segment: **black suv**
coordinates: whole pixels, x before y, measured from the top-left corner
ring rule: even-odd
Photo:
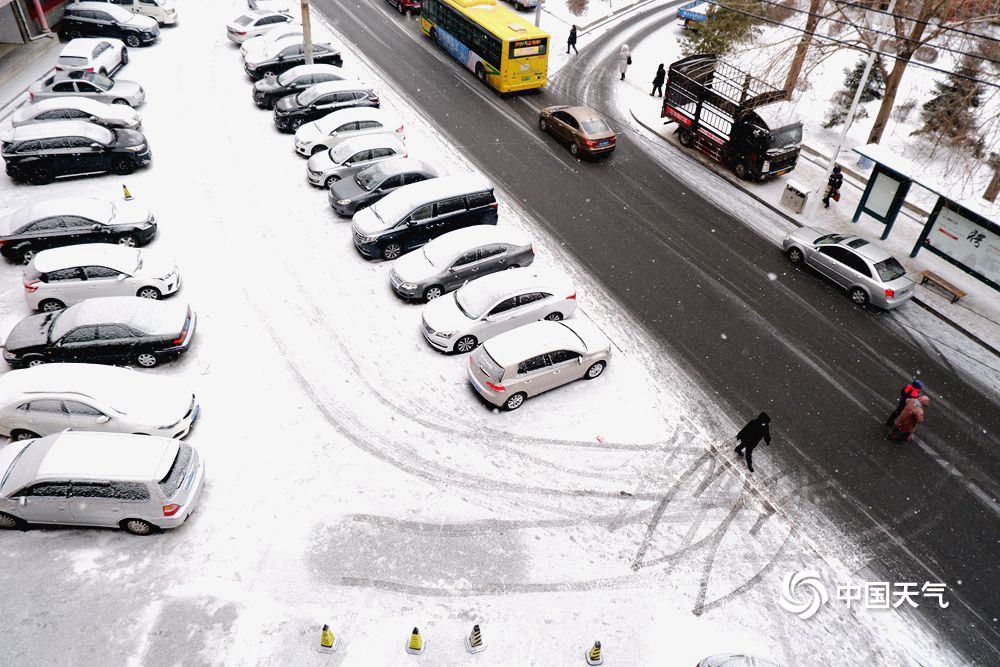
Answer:
[[[60,39],[71,39],[81,37],[111,37],[121,39],[130,47],[136,47],[154,42],[161,33],[157,21],[149,17],[134,14],[122,8],[104,3],[80,2],[67,5],[57,28]]]
[[[145,137],[141,132],[122,129],[109,129],[88,121],[55,121],[27,125],[15,128],[0,140],[0,154],[6,162],[6,173],[14,179],[37,184],[49,184],[55,177],[107,172],[126,175],[151,162],[151,153]]]
[[[267,77],[254,83],[253,90],[253,98],[258,107],[266,109],[273,109],[275,102],[283,97],[295,94],[317,84],[326,82],[343,80],[343,76],[334,65],[301,65],[288,70],[277,76]]]
[[[62,197],[43,200],[20,209],[0,219],[0,254],[9,259],[26,263],[39,251],[49,248],[85,243],[116,243],[130,247],[141,246],[151,241],[158,229],[152,212],[129,202],[114,203],[86,197]]]
[[[263,53],[258,56],[253,56],[245,62],[245,70],[254,82],[269,75],[278,75],[296,66],[305,64],[304,44],[300,41],[295,42],[290,40],[302,38],[288,38],[289,42],[282,40],[271,46]],[[329,44],[313,44],[313,56],[314,64],[325,64],[341,67],[343,63],[341,54]]]
[[[362,83],[347,81],[332,81],[312,86],[297,94],[283,97],[274,104],[274,121],[277,128],[284,132],[294,132],[303,124],[317,120],[336,110],[355,107],[380,107],[380,99],[374,90]]]

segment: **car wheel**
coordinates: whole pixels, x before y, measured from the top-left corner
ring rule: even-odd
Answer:
[[[548,129],[546,120],[544,118],[540,117],[538,123],[540,130],[544,132]]]
[[[138,290],[136,295],[139,297],[153,300],[157,300],[161,298],[162,294],[157,288],[149,286],[142,288]]]
[[[463,353],[471,352],[473,350],[477,347],[478,343],[477,339],[471,335],[466,335],[459,338],[456,342],[453,349],[454,352]]]
[[[157,357],[151,353],[140,353],[136,358],[136,362],[141,366],[145,368],[151,368],[157,365],[158,361]]]
[[[337,176],[330,176],[325,182],[324,186],[328,189],[330,189],[334,183],[340,180],[341,179]]]
[[[606,362],[602,361],[598,361],[591,365],[586,372],[584,377],[589,380],[594,379],[600,376],[603,372],[606,366]]]
[[[426,301],[432,300],[441,296],[444,292],[442,287],[437,285],[433,285],[426,289],[423,296]]]
[[[866,291],[860,287],[854,287],[849,292],[849,296],[852,302],[857,305],[863,307],[867,306],[869,302],[869,297]]]
[[[133,48],[139,47],[141,45],[141,41],[138,35],[132,34],[128,34],[124,40],[127,46]]]
[[[475,73],[477,77],[483,84],[487,82],[485,70],[480,62],[476,64]]]
[[[24,522],[20,519],[4,512],[0,512],[0,529],[16,529],[23,526]]]
[[[793,265],[799,265],[803,263],[804,257],[802,251],[798,248],[793,246],[786,251],[786,256]]]
[[[570,145],[570,150],[571,154],[575,157],[579,155],[579,149],[580,151],[578,144],[574,141]]]
[[[694,135],[690,132],[686,130],[682,130],[678,136],[679,143],[686,148],[693,148],[695,141]]]
[[[108,75],[106,68],[102,67],[99,72],[101,75],[107,77]]]
[[[298,130],[302,125],[304,121],[300,118],[295,118],[290,122],[289,126],[291,131],[294,132]]]
[[[549,314],[543,319],[556,322],[563,320],[563,315],[558,312],[554,312]]]
[[[311,151],[310,155],[315,155],[327,149],[326,148],[326,147],[322,145],[317,145],[312,148]]]
[[[749,176],[749,169],[744,161],[739,161],[734,165],[733,170],[736,176],[741,180],[747,180]]]
[[[111,103],[120,105],[131,106],[127,99],[121,98],[117,98]]]
[[[128,234],[118,237],[117,242],[119,245],[127,247],[136,247],[138,244],[136,238],[133,236]]]
[[[515,264],[513,264],[506,267],[506,270],[516,269],[520,267],[519,266]]]
[[[382,247],[381,254],[384,260],[393,260],[399,257],[402,253],[401,245],[397,243],[390,243]]]
[[[129,54],[127,49],[123,48],[121,54],[120,62],[122,66],[128,65],[129,60]]]
[[[12,431],[11,436],[12,440],[18,441],[36,438],[41,437],[32,431],[20,429],[16,429]]]
[[[147,521],[140,519],[125,519],[120,524],[121,528],[127,532],[134,535],[148,535],[152,533],[156,530],[155,526]]]
[[[44,167],[36,167],[30,171],[27,180],[34,185],[43,185],[51,183],[54,179],[52,172],[48,169]]]
[[[125,157],[117,157],[112,164],[112,169],[115,174],[124,175],[132,174],[136,168],[136,164],[131,158]]]
[[[46,299],[40,303],[39,310],[43,312],[53,312],[65,308],[65,304],[57,299]]]
[[[33,259],[36,254],[36,251],[28,245],[27,245],[15,250],[16,255],[20,263],[27,264]]]
[[[25,358],[25,366],[30,368],[35,367],[46,364],[46,360],[42,357],[38,356],[30,356]]]
[[[406,15],[406,9],[402,2],[397,2],[397,8],[398,12],[402,15]]]
[[[512,395],[503,403],[502,408],[507,411],[512,411],[518,409],[524,402],[527,396],[523,392],[519,392]]]
[[[270,77],[275,76],[275,74],[273,70],[268,69],[264,71],[261,77],[262,78],[266,78]]]
[[[71,40],[75,39],[82,38],[82,33],[78,30],[73,30],[66,33],[66,36]]]

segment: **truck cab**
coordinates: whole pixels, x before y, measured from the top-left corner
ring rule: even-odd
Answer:
[[[792,105],[787,102],[778,102],[753,110],[734,126],[731,138],[729,165],[740,179],[765,180],[785,174],[794,168],[801,147],[802,137],[802,125],[795,114]]]

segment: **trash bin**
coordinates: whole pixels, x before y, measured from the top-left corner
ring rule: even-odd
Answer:
[[[796,213],[801,213],[805,208],[809,193],[808,189],[797,182],[790,179],[786,182],[786,186],[781,198],[781,204],[790,209]]]

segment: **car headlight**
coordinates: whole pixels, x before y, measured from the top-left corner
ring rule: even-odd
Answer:
[[[129,146],[125,147],[125,150],[132,152],[140,152],[146,149],[145,145],[139,144],[141,145],[133,146]]]
[[[351,203],[353,201],[350,199],[339,199],[338,201],[337,199],[337,204],[342,205],[347,205]]]
[[[144,231],[149,229],[154,226],[151,222],[147,221],[137,225],[137,228]]]
[[[400,287],[404,289],[412,290],[417,288],[417,284],[409,282],[402,282],[401,284],[400,282]]]
[[[376,241],[378,237],[376,236],[360,236],[359,239],[362,243],[370,243]]]
[[[437,331],[434,335],[442,338],[449,339],[453,337],[457,332],[455,331],[445,332],[441,331]]]
[[[4,348],[2,352],[5,359],[12,359],[16,358],[16,355],[5,348]]]

